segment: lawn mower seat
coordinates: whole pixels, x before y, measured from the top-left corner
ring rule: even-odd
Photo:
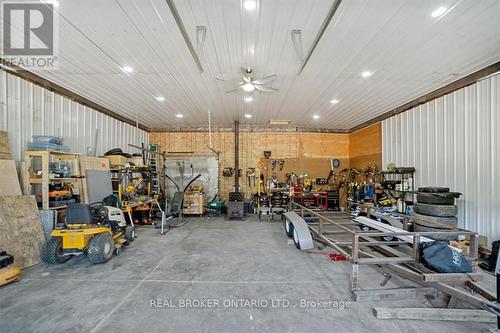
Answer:
[[[66,215],[66,224],[91,224],[93,221],[89,206],[79,203],[70,203],[67,208]]]
[[[177,191],[179,192],[175,192],[172,198],[169,212],[167,212],[166,217],[175,217],[179,215],[181,211],[183,204],[183,196],[184,196],[183,192]]]

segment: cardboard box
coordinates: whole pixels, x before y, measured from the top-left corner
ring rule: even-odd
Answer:
[[[128,162],[127,158],[121,155],[108,155],[106,156],[102,156],[106,158],[107,158],[112,166],[126,166],[124,165]]]
[[[144,165],[142,156],[134,156],[130,158],[130,163],[132,163],[137,167],[143,167]]]

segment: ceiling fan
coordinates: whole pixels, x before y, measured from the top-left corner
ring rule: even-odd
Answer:
[[[262,92],[275,92],[279,90],[265,85],[272,81],[276,76],[276,74],[272,74],[259,79],[255,79],[253,75],[253,70],[250,66],[242,69],[242,81],[234,81],[217,78],[218,80],[228,82],[238,83],[240,85],[236,88],[225,92],[228,93],[234,92],[241,89],[246,92],[252,92],[255,90]]]

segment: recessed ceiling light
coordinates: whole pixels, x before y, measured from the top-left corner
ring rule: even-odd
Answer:
[[[242,87],[243,90],[247,92],[251,92],[254,91],[255,87],[252,83],[245,83]]]
[[[243,2],[243,6],[246,10],[251,11],[255,9],[257,5],[256,1],[254,0],[247,0]]]
[[[313,115],[313,119],[318,119],[321,117],[318,115]]]
[[[252,116],[251,114],[245,114],[245,118],[249,119],[253,117]]]
[[[248,103],[248,102],[252,102],[254,99],[254,97],[252,96],[246,96],[245,98],[244,96],[244,101]]]
[[[158,99],[157,100],[161,102],[165,101],[165,97],[163,96],[159,96],[154,98]]]
[[[121,67],[122,71],[126,73],[131,73],[133,72],[133,68],[129,66],[125,66]]]
[[[448,8],[441,6],[443,7],[440,7],[433,11],[431,14],[432,17],[435,18],[439,17],[446,13],[447,9]]]
[[[332,104],[338,104],[339,102],[339,100],[335,99],[334,99],[329,102]]]
[[[183,114],[176,114],[176,117],[179,118],[183,118],[184,117]]]
[[[361,73],[361,75],[363,78],[367,78],[373,75],[373,72],[369,71],[365,71]]]

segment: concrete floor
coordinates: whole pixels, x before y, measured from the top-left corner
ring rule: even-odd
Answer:
[[[164,236],[160,236],[157,230],[147,227],[138,228],[139,238],[119,256],[102,265],[91,265],[85,256],[73,258],[65,264],[53,266],[40,264],[25,271],[22,281],[0,288],[0,332],[186,332],[370,332],[486,332],[495,325],[473,323],[431,322],[375,319],[372,310],[374,306],[430,306],[429,302],[410,300],[402,302],[352,303],[349,308],[333,303],[331,308],[301,307],[301,302],[321,300],[348,302],[350,298],[348,278],[349,264],[331,261],[325,256],[301,252],[287,242],[281,222],[256,222],[252,216],[245,221],[225,221],[221,218],[213,219],[193,219],[183,227],[174,229]],[[383,278],[379,273],[367,267],[361,267],[361,282],[366,289],[378,287]],[[182,301],[211,300],[213,308],[182,308]],[[407,281],[392,278],[386,287],[411,286]],[[281,305],[279,299],[290,302],[288,307]],[[157,299],[156,306],[151,305]]]

